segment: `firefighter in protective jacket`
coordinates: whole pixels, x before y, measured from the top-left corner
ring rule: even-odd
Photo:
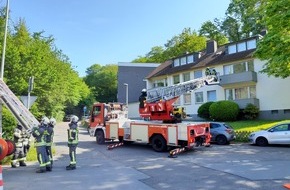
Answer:
[[[26,131],[19,123],[16,128],[14,130],[14,142],[16,146],[16,149],[13,155],[11,162],[11,167],[15,168],[18,166],[26,166],[26,162],[25,164],[26,158],[26,154],[24,150],[24,146],[23,142],[26,140],[24,139],[28,137],[26,135]]]
[[[39,127],[33,128],[33,132],[32,133],[33,137],[35,137],[35,144],[37,155],[38,161],[40,165],[39,169],[35,172],[39,173],[43,173],[47,171],[51,171],[51,164],[48,157],[46,150],[46,146],[47,126],[49,122],[49,120],[47,117],[43,117],[41,123]]]
[[[76,150],[78,143],[78,120],[79,120],[77,116],[73,116],[71,119],[71,122],[69,123],[68,136],[68,145],[69,149],[70,163],[67,167],[66,165],[66,170],[72,170],[76,169]]]
[[[54,118],[50,118],[49,123],[46,130],[47,131],[46,142],[46,150],[49,160],[51,164],[51,166],[53,165],[52,148],[53,141],[54,131],[54,127],[56,124],[56,119]]]

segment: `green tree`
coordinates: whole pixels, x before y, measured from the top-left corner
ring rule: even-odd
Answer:
[[[229,42],[226,36],[224,35],[223,34],[217,24],[214,24],[214,23],[210,21],[207,21],[203,23],[199,31],[199,35],[204,36],[208,39],[214,40],[219,44],[217,45],[222,45]],[[218,19],[214,20],[217,21],[217,20]]]
[[[109,65],[102,66],[98,64],[93,65],[87,69],[86,74],[87,74],[84,80],[86,83],[91,89],[94,94],[96,100],[100,102],[113,102],[117,101],[117,76],[118,66],[113,64]]]
[[[290,18],[289,4],[289,0],[281,0],[277,1],[273,0],[266,1],[261,1],[260,6],[264,13],[263,21],[266,25],[268,33],[264,37],[258,44],[257,49],[254,55],[263,60],[267,60],[264,68],[261,72],[277,77],[286,78],[290,76],[290,26],[289,22]]]
[[[196,52],[205,49],[206,45],[206,38],[202,36],[199,36],[195,31],[191,31],[191,29],[189,28],[185,28],[182,32],[182,33],[176,36],[172,37],[172,39],[168,40],[168,41],[165,45],[166,49],[165,49],[164,53],[167,59],[167,60],[173,57],[179,56],[184,54],[188,52]]]

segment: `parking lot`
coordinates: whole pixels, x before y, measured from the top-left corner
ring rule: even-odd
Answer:
[[[148,190],[157,189],[175,190],[180,189],[185,190],[189,189],[206,190],[212,190],[216,189],[227,190],[237,189],[246,190],[256,189],[267,190],[285,189],[282,184],[290,183],[290,146],[278,146],[260,147],[234,143],[222,146],[213,144],[210,148],[202,147],[195,150],[182,153],[176,158],[168,158],[168,152],[160,153],[154,152],[150,146],[134,144],[116,148],[112,150],[107,150],[107,145],[97,145],[94,138],[90,137],[85,129],[80,130],[80,140],[77,158],[78,162],[76,170],[70,171],[65,171],[65,166],[69,163],[68,150],[66,143],[67,136],[66,131],[68,123],[64,122],[57,125],[55,132],[56,155],[53,170],[52,172],[40,174],[34,173],[38,166],[36,162],[29,163],[28,167],[15,169],[5,166],[3,170],[4,189],[9,190],[22,188],[23,189],[37,190],[41,187],[42,190],[61,189],[68,189],[72,190],[83,189],[93,190],[98,189],[112,190],[119,189],[133,190],[137,189]]]

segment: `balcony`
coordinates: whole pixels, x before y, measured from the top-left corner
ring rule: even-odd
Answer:
[[[245,83],[249,84],[253,83],[254,85],[257,81],[257,73],[252,71],[248,71],[246,72],[238,73],[234,74],[224,75],[220,76],[220,86],[223,86],[232,85]]]
[[[254,105],[259,108],[259,99],[255,98],[250,98],[246,99],[238,99],[233,101],[236,102],[239,106],[240,109],[244,109],[247,105],[248,104],[250,103]]]

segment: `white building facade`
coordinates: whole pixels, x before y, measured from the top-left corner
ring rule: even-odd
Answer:
[[[203,104],[210,101],[231,100],[237,103],[241,110],[245,108],[247,104],[252,103],[260,109],[259,119],[270,119],[277,120],[290,118],[290,77],[285,79],[272,77],[260,72],[264,66],[265,62],[253,57],[257,42],[262,36],[256,36],[238,42],[226,44],[218,48],[215,41],[208,41],[205,52],[191,53],[175,58],[162,64],[147,76],[147,89],[163,86],[169,86],[205,76],[205,69],[208,67],[217,71],[220,79],[219,85],[204,86],[192,92],[181,95],[179,99],[175,102],[175,105],[185,107],[187,114],[191,115],[194,119],[202,119],[197,117],[197,109]]]

